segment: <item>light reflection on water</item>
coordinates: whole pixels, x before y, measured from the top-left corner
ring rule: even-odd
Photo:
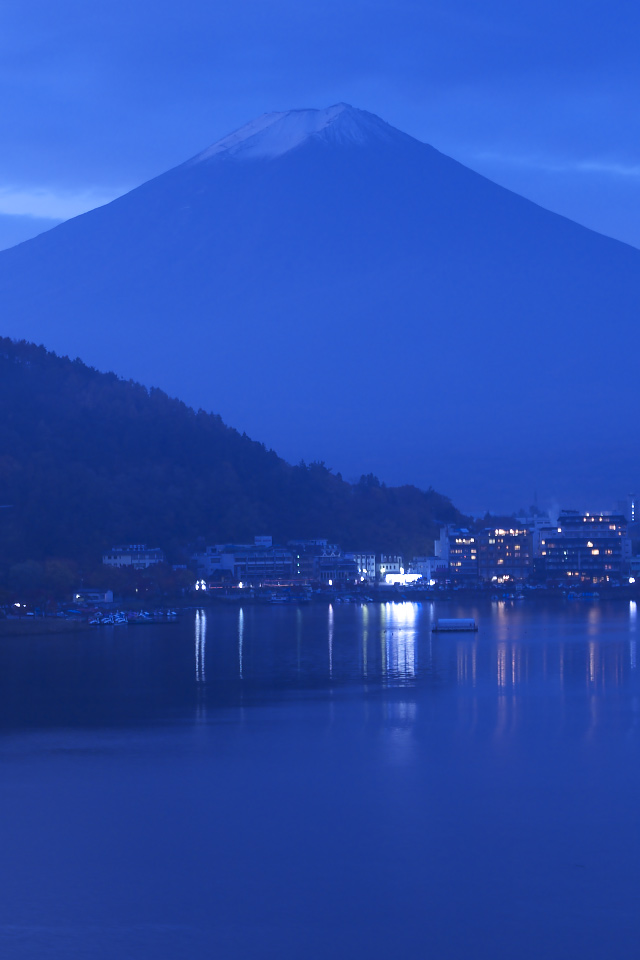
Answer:
[[[297,608],[296,613],[296,650],[297,674],[299,677],[301,670],[301,659],[302,637],[302,612],[300,608]]]
[[[4,960],[134,957],[250,960],[270,956],[310,960],[425,956],[425,943],[445,960],[488,956],[491,960],[632,957],[639,937],[637,799],[640,794],[640,672],[636,667],[636,604],[564,605],[489,603],[258,606],[244,602],[185,612],[179,622],[47,637],[7,638],[0,644],[0,715],[8,726],[4,760],[11,765],[2,790],[4,884],[0,889],[0,954]],[[476,634],[432,634],[435,616],[474,616],[480,627]],[[126,923],[150,923],[158,923],[158,938],[131,932]],[[108,944],[100,931],[114,929]]]
[[[440,690],[457,696],[460,717],[470,718],[478,703],[490,704],[501,713],[500,729],[509,730],[522,702],[540,696],[559,710],[572,698],[578,697],[592,724],[602,718],[597,705],[603,697],[618,698],[622,706],[630,691],[640,696],[640,672],[637,668],[638,623],[636,603],[551,604],[465,603],[405,603],[340,604],[212,606],[185,612],[178,623],[62,635],[53,643],[45,637],[5,639],[0,646],[0,724],[31,724],[57,717],[62,722],[97,722],[95,716],[125,722],[130,717],[146,719],[180,714],[212,719],[218,706],[247,706],[262,699],[277,700],[292,695],[326,698],[381,695],[409,705]],[[475,633],[447,634],[431,633],[436,616],[474,616],[480,629]]]
[[[332,604],[329,604],[328,611],[328,644],[329,666],[329,676],[333,677],[333,644],[334,622],[334,610]]]
[[[483,610],[461,611],[476,616],[480,630],[474,634],[433,635],[434,605],[408,602],[281,609],[249,607],[236,610],[236,679],[267,684],[279,678],[288,681],[290,665],[299,683],[330,681],[344,682],[371,681],[390,687],[414,684],[428,680],[464,688],[520,692],[531,683],[547,683],[562,692],[568,680],[575,687],[581,674],[587,691],[621,686],[637,665],[637,604],[605,613],[597,603],[583,609],[581,616],[554,616],[543,610],[517,608],[498,601]],[[194,614],[196,684],[205,684],[209,659],[215,658],[215,676],[225,678],[225,636],[222,630],[215,648],[207,650],[207,622],[224,621],[226,611],[199,609]],[[325,667],[319,654],[318,618],[325,616]],[[369,641],[377,633],[379,648]],[[247,649],[250,653],[251,666],[247,674]],[[626,625],[626,636],[620,631]]]
[[[564,698],[581,688],[585,695],[585,730],[592,732],[601,719],[600,699],[607,691],[622,690],[636,675],[636,605],[586,605],[578,610],[499,602],[468,608],[408,602],[395,603],[316,605],[269,608],[248,606],[236,612],[236,680],[247,691],[269,690],[272,697],[280,687],[334,691],[365,685],[367,690],[397,691],[386,715],[388,722],[405,729],[417,720],[416,703],[428,688],[456,690],[466,698],[458,703],[459,716],[471,725],[477,722],[479,702],[493,703],[495,738],[511,738],[523,721],[522,702],[534,688],[564,709]],[[213,672],[221,685],[226,674],[224,631],[216,630],[216,646],[206,650],[206,615],[196,614],[196,680],[205,682],[205,657],[213,659]],[[480,626],[477,633],[444,635],[431,633],[436,615],[474,616]],[[210,621],[224,620],[224,613],[212,608],[208,614]]]
[[[588,607],[588,632],[589,636],[597,636],[599,632],[601,617],[601,607],[597,602]]]
[[[367,678],[368,662],[368,635],[369,631],[368,627],[369,623],[369,608],[367,604],[361,606],[362,626],[362,653],[363,677]]]
[[[416,623],[421,607],[416,603],[404,602],[402,603],[388,603],[384,605],[384,617],[381,617],[381,642],[384,655],[384,672],[390,680],[409,680],[415,676],[416,668]]]
[[[195,669],[196,683],[206,683],[206,638],[207,616],[204,610],[197,610],[195,614]]]

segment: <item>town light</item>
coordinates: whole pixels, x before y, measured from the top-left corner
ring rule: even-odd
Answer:
[[[636,580],[636,578],[632,576],[630,576],[629,579],[629,584],[631,585],[635,584]]]
[[[334,580],[330,579],[328,580],[328,584],[330,587],[333,586],[333,581]]]
[[[243,587],[243,582],[239,582],[238,585],[238,586],[241,590]]]
[[[386,574],[385,580],[387,584],[404,586],[415,582],[422,578],[421,574],[403,574]]]

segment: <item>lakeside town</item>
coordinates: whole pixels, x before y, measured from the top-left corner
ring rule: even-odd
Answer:
[[[271,536],[255,536],[253,544],[217,544],[192,553],[189,566],[196,574],[194,591],[208,592],[228,586],[259,587],[266,585],[302,585],[349,589],[364,585],[408,588],[414,586],[512,587],[527,584],[542,587],[616,587],[635,583],[635,574],[640,580],[640,554],[633,555],[639,535],[634,496],[618,513],[595,513],[564,510],[553,521],[546,517],[516,518],[510,527],[487,526],[476,531],[450,524],[442,527],[431,556],[408,557],[365,550],[348,552],[324,539],[291,540],[285,545],[274,544]],[[165,561],[163,551],[142,545],[116,547],[102,558],[105,565],[143,569]]]
[[[290,595],[352,595],[381,591],[387,596],[424,591],[434,593],[460,589],[490,591],[501,595],[529,590],[559,591],[591,596],[601,591],[610,592],[640,583],[640,562],[635,497],[629,497],[619,513],[595,513],[564,510],[552,521],[547,517],[518,517],[510,527],[490,526],[475,530],[450,524],[442,527],[432,555],[406,558],[396,553],[377,553],[371,550],[346,551],[322,538],[290,541],[282,545],[274,543],[270,536],[256,536],[251,544],[213,544],[192,553],[187,568],[195,575],[191,590],[200,597],[251,596],[281,600]],[[162,550],[141,544],[115,547],[102,558],[105,566],[143,570],[166,561]]]
[[[471,593],[496,600],[554,596],[572,599],[625,598],[640,595],[640,531],[635,496],[629,496],[615,512],[559,511],[557,517],[523,516],[474,528],[448,524],[441,526],[432,554],[409,557],[367,549],[348,551],[324,538],[291,540],[284,544],[274,543],[272,536],[256,536],[252,543],[199,544],[190,550],[183,563],[169,564],[163,549],[142,544],[115,545],[101,557],[105,584],[77,585],[64,601],[42,604],[19,595],[0,608],[1,619],[53,616],[98,624],[171,620],[178,615],[175,608],[217,602],[303,603],[312,601],[367,602],[375,600],[448,599]],[[115,577],[121,589],[107,585]],[[157,588],[163,573],[165,590]]]

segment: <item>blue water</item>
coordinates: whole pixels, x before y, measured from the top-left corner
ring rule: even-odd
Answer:
[[[90,633],[0,640],[0,708],[2,776],[0,788],[0,956],[5,960],[30,958],[244,960],[271,958],[570,958],[637,957],[640,932],[640,685],[636,661],[638,634],[635,604],[530,603],[468,606],[416,604],[222,608],[187,614],[179,624],[102,628]],[[432,616],[476,616],[481,628],[475,635],[432,635]]]

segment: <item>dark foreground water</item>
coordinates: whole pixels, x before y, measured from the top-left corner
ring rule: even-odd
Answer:
[[[0,844],[0,956],[5,960],[73,958],[109,960],[347,958],[637,958],[640,940],[640,685],[636,663],[638,634],[635,604],[527,604],[472,607],[420,604],[215,609],[186,616],[178,625],[103,628],[89,634],[0,641]],[[481,627],[477,635],[431,635],[434,615],[476,615]]]

